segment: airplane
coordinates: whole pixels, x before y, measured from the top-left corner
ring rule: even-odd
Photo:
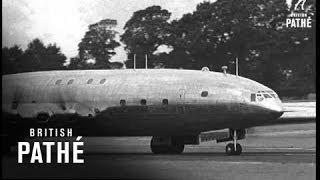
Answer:
[[[214,72],[207,69],[199,70],[165,69],[121,69],[119,70],[73,70],[29,72],[2,76],[2,95],[3,129],[4,147],[10,147],[27,134],[28,128],[41,127],[72,127],[77,134],[83,136],[152,136],[150,145],[152,153],[159,154],[179,154],[183,152],[185,145],[193,144],[200,145],[199,135],[204,132],[227,129],[227,136],[217,136],[212,138],[220,142],[233,142],[227,144],[225,150],[227,155],[241,155],[242,147],[237,141],[245,138],[246,129],[251,127],[283,123],[281,117],[284,112],[281,101],[275,91],[257,82],[244,77],[230,74],[226,72]],[[292,123],[315,121],[315,117],[307,118],[302,117],[297,119]]]

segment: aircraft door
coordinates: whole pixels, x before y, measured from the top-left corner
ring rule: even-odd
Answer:
[[[184,89],[179,89],[178,94],[178,100],[179,104],[177,106],[177,112],[180,114],[184,114],[185,110],[184,104],[185,102],[186,90]]]

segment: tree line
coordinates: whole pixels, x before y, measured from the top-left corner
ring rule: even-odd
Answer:
[[[253,79],[270,87],[283,94],[301,95],[315,91],[315,0],[308,0],[303,11],[312,17],[312,28],[289,28],[285,26],[287,15],[294,11],[293,7],[297,0],[292,0],[290,9],[284,0],[218,0],[214,2],[203,2],[198,4],[195,11],[185,14],[179,19],[171,20],[171,12],[159,6],[152,6],[136,11],[126,23],[124,27],[124,33],[120,35],[120,40],[125,46],[127,57],[124,65],[119,62],[110,62],[111,57],[115,55],[115,49],[120,46],[120,42],[115,38],[118,32],[113,29],[117,24],[116,20],[105,19],[93,24],[89,25],[88,29],[78,46],[78,55],[71,58],[69,64],[66,65],[66,58],[55,44],[50,44],[46,46],[38,39],[33,40],[24,51],[17,46],[2,48],[2,56],[3,74],[44,70],[79,69],[99,69],[132,68],[134,54],[136,58],[136,67],[141,68],[145,67],[144,55],[148,55],[148,68],[167,68],[200,69],[205,66],[214,71],[221,71],[221,66],[227,66],[229,73],[235,73],[235,59],[239,59],[239,75]],[[167,51],[158,51],[162,48]]]

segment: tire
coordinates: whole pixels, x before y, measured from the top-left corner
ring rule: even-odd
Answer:
[[[226,145],[225,151],[227,155],[234,155],[235,153],[234,144],[232,143],[230,143]]]
[[[242,148],[240,144],[238,143],[237,142],[236,147],[235,155],[240,155],[242,152]]]

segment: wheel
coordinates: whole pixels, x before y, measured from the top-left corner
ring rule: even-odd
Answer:
[[[227,155],[233,155],[235,153],[234,144],[233,143],[229,143],[228,145],[227,143],[225,150]]]
[[[233,143],[229,143],[228,145],[227,143],[226,150],[226,154],[229,155],[240,155],[242,152],[242,148],[240,144],[238,142],[236,145],[236,149],[235,151],[234,145]]]
[[[236,147],[235,155],[240,155],[242,152],[242,148],[240,144],[238,143],[237,142]]]

